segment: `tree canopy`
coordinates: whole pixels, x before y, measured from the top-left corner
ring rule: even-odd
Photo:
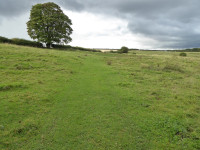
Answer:
[[[122,46],[120,50],[119,49],[119,53],[128,53],[129,50],[128,47]]]
[[[32,7],[30,15],[30,19],[27,23],[27,27],[29,36],[33,39],[46,44],[48,48],[49,46],[50,48],[53,43],[62,44],[66,44],[72,41],[72,38],[69,36],[71,35],[73,30],[71,27],[72,23],[68,16],[64,14],[60,7],[56,4],[52,2],[48,2],[48,3],[41,4],[37,4],[33,6]]]

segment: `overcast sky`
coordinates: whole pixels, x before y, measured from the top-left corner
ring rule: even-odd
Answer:
[[[167,48],[185,48],[200,47],[200,0],[52,0],[51,2],[57,3],[69,17],[72,21],[74,31],[72,37],[73,40],[70,45],[87,47],[92,48],[119,48],[122,46],[127,46],[130,48],[154,49]],[[29,18],[30,10],[33,4],[48,2],[47,0],[0,0],[0,36],[4,36],[10,38],[16,37],[21,38],[30,39],[27,33],[26,24]]]

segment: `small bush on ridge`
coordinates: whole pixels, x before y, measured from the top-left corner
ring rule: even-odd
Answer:
[[[72,48],[70,45],[64,45],[52,44],[52,47],[56,49],[61,49],[62,50]]]
[[[117,51],[120,53],[128,53],[129,49],[127,47],[123,46],[123,48],[122,46],[120,50]]]
[[[181,56],[186,57],[187,55],[187,54],[183,52],[178,55]]]

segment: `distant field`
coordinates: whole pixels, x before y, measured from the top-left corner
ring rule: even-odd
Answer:
[[[100,49],[101,52],[108,52],[113,51],[117,51],[119,50],[107,49]]]
[[[200,144],[200,53],[187,53],[187,57],[181,57],[179,52],[133,51],[127,54],[108,53],[76,51],[64,51],[40,49],[4,44],[0,44],[0,150],[37,150],[41,149],[54,150],[82,150],[86,149],[93,150],[102,150],[106,149],[117,150],[131,150],[135,149],[142,150],[153,149],[200,150]]]

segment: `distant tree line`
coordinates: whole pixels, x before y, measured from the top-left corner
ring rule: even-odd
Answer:
[[[200,52],[200,48],[192,48],[190,49],[178,50],[178,52]]]

